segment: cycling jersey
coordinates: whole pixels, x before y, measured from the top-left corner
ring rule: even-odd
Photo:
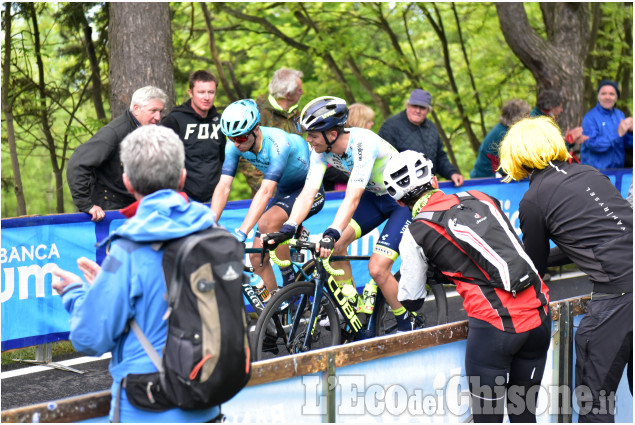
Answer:
[[[349,128],[345,130],[350,134],[348,145],[344,154],[340,155],[329,152],[321,153],[311,152],[309,172],[305,184],[316,189],[320,187],[328,164],[340,170],[349,175],[348,187],[363,188],[378,195],[387,194],[383,181],[383,172],[390,158],[397,153],[396,149],[373,132],[362,128]]]
[[[298,135],[286,133],[282,130],[271,127],[260,127],[262,138],[261,146],[258,152],[254,153],[250,151],[240,152],[233,143],[226,143],[225,158],[222,169],[222,175],[235,176],[241,155],[258,169],[264,173],[264,178],[278,183],[278,193],[287,193],[303,187],[309,167],[309,145],[303,138]]]

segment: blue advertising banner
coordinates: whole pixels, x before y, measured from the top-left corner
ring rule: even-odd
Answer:
[[[80,213],[6,219],[1,221],[2,235],[0,252],[1,276],[0,308],[1,314],[1,351],[62,340],[68,337],[68,316],[58,296],[51,288],[52,280],[51,268],[54,264],[82,276],[76,265],[76,259],[83,256],[101,263],[106,255],[105,249],[95,249],[95,244],[124,222],[124,218],[119,212],[107,212],[104,220],[96,224],[90,221],[87,214]],[[448,193],[473,189],[480,190],[500,200],[504,210],[519,234],[518,205],[528,186],[528,181],[503,184],[497,179],[474,179],[466,181],[463,187],[455,188],[448,182],[441,183],[441,188]],[[315,242],[330,224],[344,196],[343,192],[327,193],[325,206],[321,212],[304,223],[311,233],[310,239]],[[219,223],[231,230],[240,226],[251,201],[229,202]],[[383,225],[349,246],[349,255],[370,255]],[[605,172],[625,197],[632,180],[632,170],[611,170]],[[369,280],[366,261],[354,261],[352,265],[356,286],[363,287]],[[254,234],[253,230],[247,238],[247,246],[251,245]],[[398,270],[399,259],[392,270]],[[273,267],[279,277],[279,271]]]

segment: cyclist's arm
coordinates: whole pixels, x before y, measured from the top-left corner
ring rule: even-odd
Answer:
[[[232,183],[236,173],[240,156],[238,149],[232,144],[230,143],[225,145],[225,158],[222,165],[220,180],[215,189],[212,197],[212,201],[210,206],[215,216],[216,221],[218,222],[227,202],[230,192]]]
[[[329,227],[338,229],[341,233],[346,228],[354,214],[360,201],[362,195],[365,189],[352,186],[347,186],[344,198],[337,212],[333,222]]]
[[[221,175],[219,182],[216,187],[214,191],[211,203],[211,209],[215,216],[216,221],[218,222],[223,211],[227,203],[228,198],[230,193],[231,187],[234,177],[229,175]]]
[[[253,199],[249,208],[246,216],[241,225],[239,230],[246,234],[248,234],[258,221],[264,212],[268,204],[275,192],[278,182],[266,179],[263,179],[260,187]]]
[[[309,213],[313,204],[316,195],[319,189],[315,189],[308,185],[305,185],[300,194],[297,198],[295,202],[288,221],[299,225],[302,223]]]
[[[423,251],[422,247],[417,244],[408,228],[404,233],[401,241],[399,247],[401,257],[400,278],[397,297],[400,303],[410,311],[415,311],[420,308],[427,294],[426,286],[428,266],[427,259]]]
[[[295,202],[288,221],[298,225],[302,223],[309,213],[314,201],[315,197],[321,186],[327,165],[322,156],[313,151],[310,157],[310,164],[304,186],[300,194]]]

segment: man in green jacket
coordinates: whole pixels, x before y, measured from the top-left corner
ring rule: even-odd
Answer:
[[[292,134],[301,134],[301,130],[298,125],[299,119],[298,102],[303,93],[301,80],[303,72],[283,67],[275,71],[268,88],[269,96],[260,96],[256,101],[259,110],[261,126],[278,128]],[[239,171],[243,173],[252,191],[252,198],[257,191],[264,175],[246,160],[241,159],[239,163]]]

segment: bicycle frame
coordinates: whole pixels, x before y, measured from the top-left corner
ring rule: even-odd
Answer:
[[[247,279],[245,279],[242,284],[242,288],[243,294],[258,316],[261,314],[265,306],[263,301],[259,294],[255,290]],[[307,282],[310,278],[310,275],[308,275],[304,272],[303,267],[307,262],[301,264],[293,261],[291,261],[297,276],[298,272]],[[263,250],[262,248],[246,248],[244,253],[249,254],[253,253],[262,254]],[[245,266],[244,271],[251,274],[255,274],[253,267]]]
[[[341,288],[334,280],[327,277],[338,273],[329,273],[323,261],[316,260],[314,278],[316,283],[315,290],[313,295],[314,299],[309,319],[310,327],[302,344],[301,351],[305,352],[311,349],[312,336],[314,332],[322,298],[325,294],[331,298],[344,319],[344,324],[348,326],[354,339],[359,340],[372,337],[376,335],[378,309],[374,309],[365,327],[361,322],[354,307],[350,303],[347,297],[343,295]],[[306,306],[307,301],[306,297],[302,295],[299,307],[296,311],[291,331],[287,339],[293,341],[295,337],[295,330],[299,328],[301,313]],[[371,256],[331,256],[327,263],[331,261],[369,260]],[[296,242],[295,248],[314,250],[316,244]],[[383,295],[378,287],[375,305],[380,305],[383,301]]]

